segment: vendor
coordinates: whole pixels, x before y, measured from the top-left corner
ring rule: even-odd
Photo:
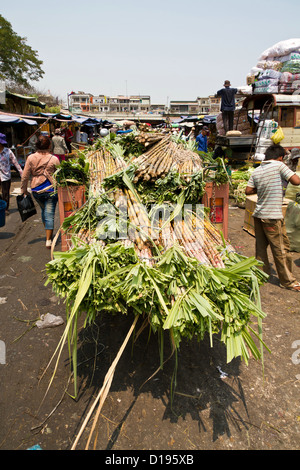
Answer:
[[[23,170],[19,164],[16,157],[12,151],[7,147],[7,142],[5,134],[0,133],[0,186],[2,195],[1,197],[6,203],[6,215],[10,214],[9,213],[10,194],[11,180],[11,164],[16,168],[22,178]]]
[[[293,148],[284,161],[289,168],[293,171],[295,172],[297,168],[299,159],[300,157],[300,149],[298,148]]]
[[[207,141],[207,137],[209,133],[209,131],[208,127],[204,126],[197,137],[196,136],[197,149],[198,151],[202,151],[206,153],[207,153],[208,149]]]
[[[286,151],[282,146],[273,144],[267,148],[265,155],[265,159],[258,168],[255,169],[251,175],[245,191],[246,195],[257,194],[257,201],[253,216],[256,240],[255,247],[256,251],[255,256],[257,260],[262,261],[263,265],[263,269],[267,274],[271,275],[271,268],[268,257],[268,248],[270,245],[281,287],[298,292],[300,291],[300,283],[296,279],[292,271],[292,258],[290,252],[290,246],[286,231],[285,222],[282,211],[283,193],[282,182],[285,180],[296,186],[300,184],[300,180],[299,176],[287,167],[283,162]]]
[[[36,144],[38,140],[38,138],[41,134],[40,130],[38,130],[34,133],[33,133],[29,140],[29,145],[31,148],[32,152],[35,152],[36,150]]]

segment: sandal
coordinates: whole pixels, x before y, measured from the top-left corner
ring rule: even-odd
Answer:
[[[286,289],[294,291],[300,292],[300,283],[298,282],[297,282],[292,285],[288,287],[287,287],[280,285],[280,287]]]

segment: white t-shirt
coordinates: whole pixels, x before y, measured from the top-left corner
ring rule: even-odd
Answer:
[[[256,188],[258,197],[256,207],[253,216],[262,219],[282,219],[283,217],[282,209],[283,199],[283,182],[289,180],[295,173],[287,167],[284,163],[277,160],[268,160],[262,162],[259,167],[255,169],[251,175],[247,185],[252,188]]]

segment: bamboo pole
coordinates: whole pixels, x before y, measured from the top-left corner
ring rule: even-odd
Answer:
[[[136,316],[118,353],[112,364],[109,369],[105,377],[102,387],[85,419],[81,428],[78,433],[74,442],[70,450],[75,450],[77,446],[79,440],[87,424],[95,409],[98,402],[99,402],[98,408],[94,419],[92,427],[85,450],[88,450],[89,444],[93,433],[99,418],[100,413],[105,400],[110,388],[112,382],[116,367],[125,348],[135,327],[138,320],[138,316]]]

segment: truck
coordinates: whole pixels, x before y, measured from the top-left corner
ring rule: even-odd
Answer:
[[[300,94],[291,95],[283,94],[250,94],[242,102],[241,110],[246,110],[250,124],[250,132],[246,135],[227,135],[225,136],[217,135],[215,145],[215,151],[222,149],[226,157],[230,160],[243,161],[253,157],[261,143],[260,129],[262,129],[264,121],[272,120],[283,129],[284,138],[280,143],[285,149],[289,151],[294,148],[300,148]],[[236,110],[237,116],[240,111]]]

